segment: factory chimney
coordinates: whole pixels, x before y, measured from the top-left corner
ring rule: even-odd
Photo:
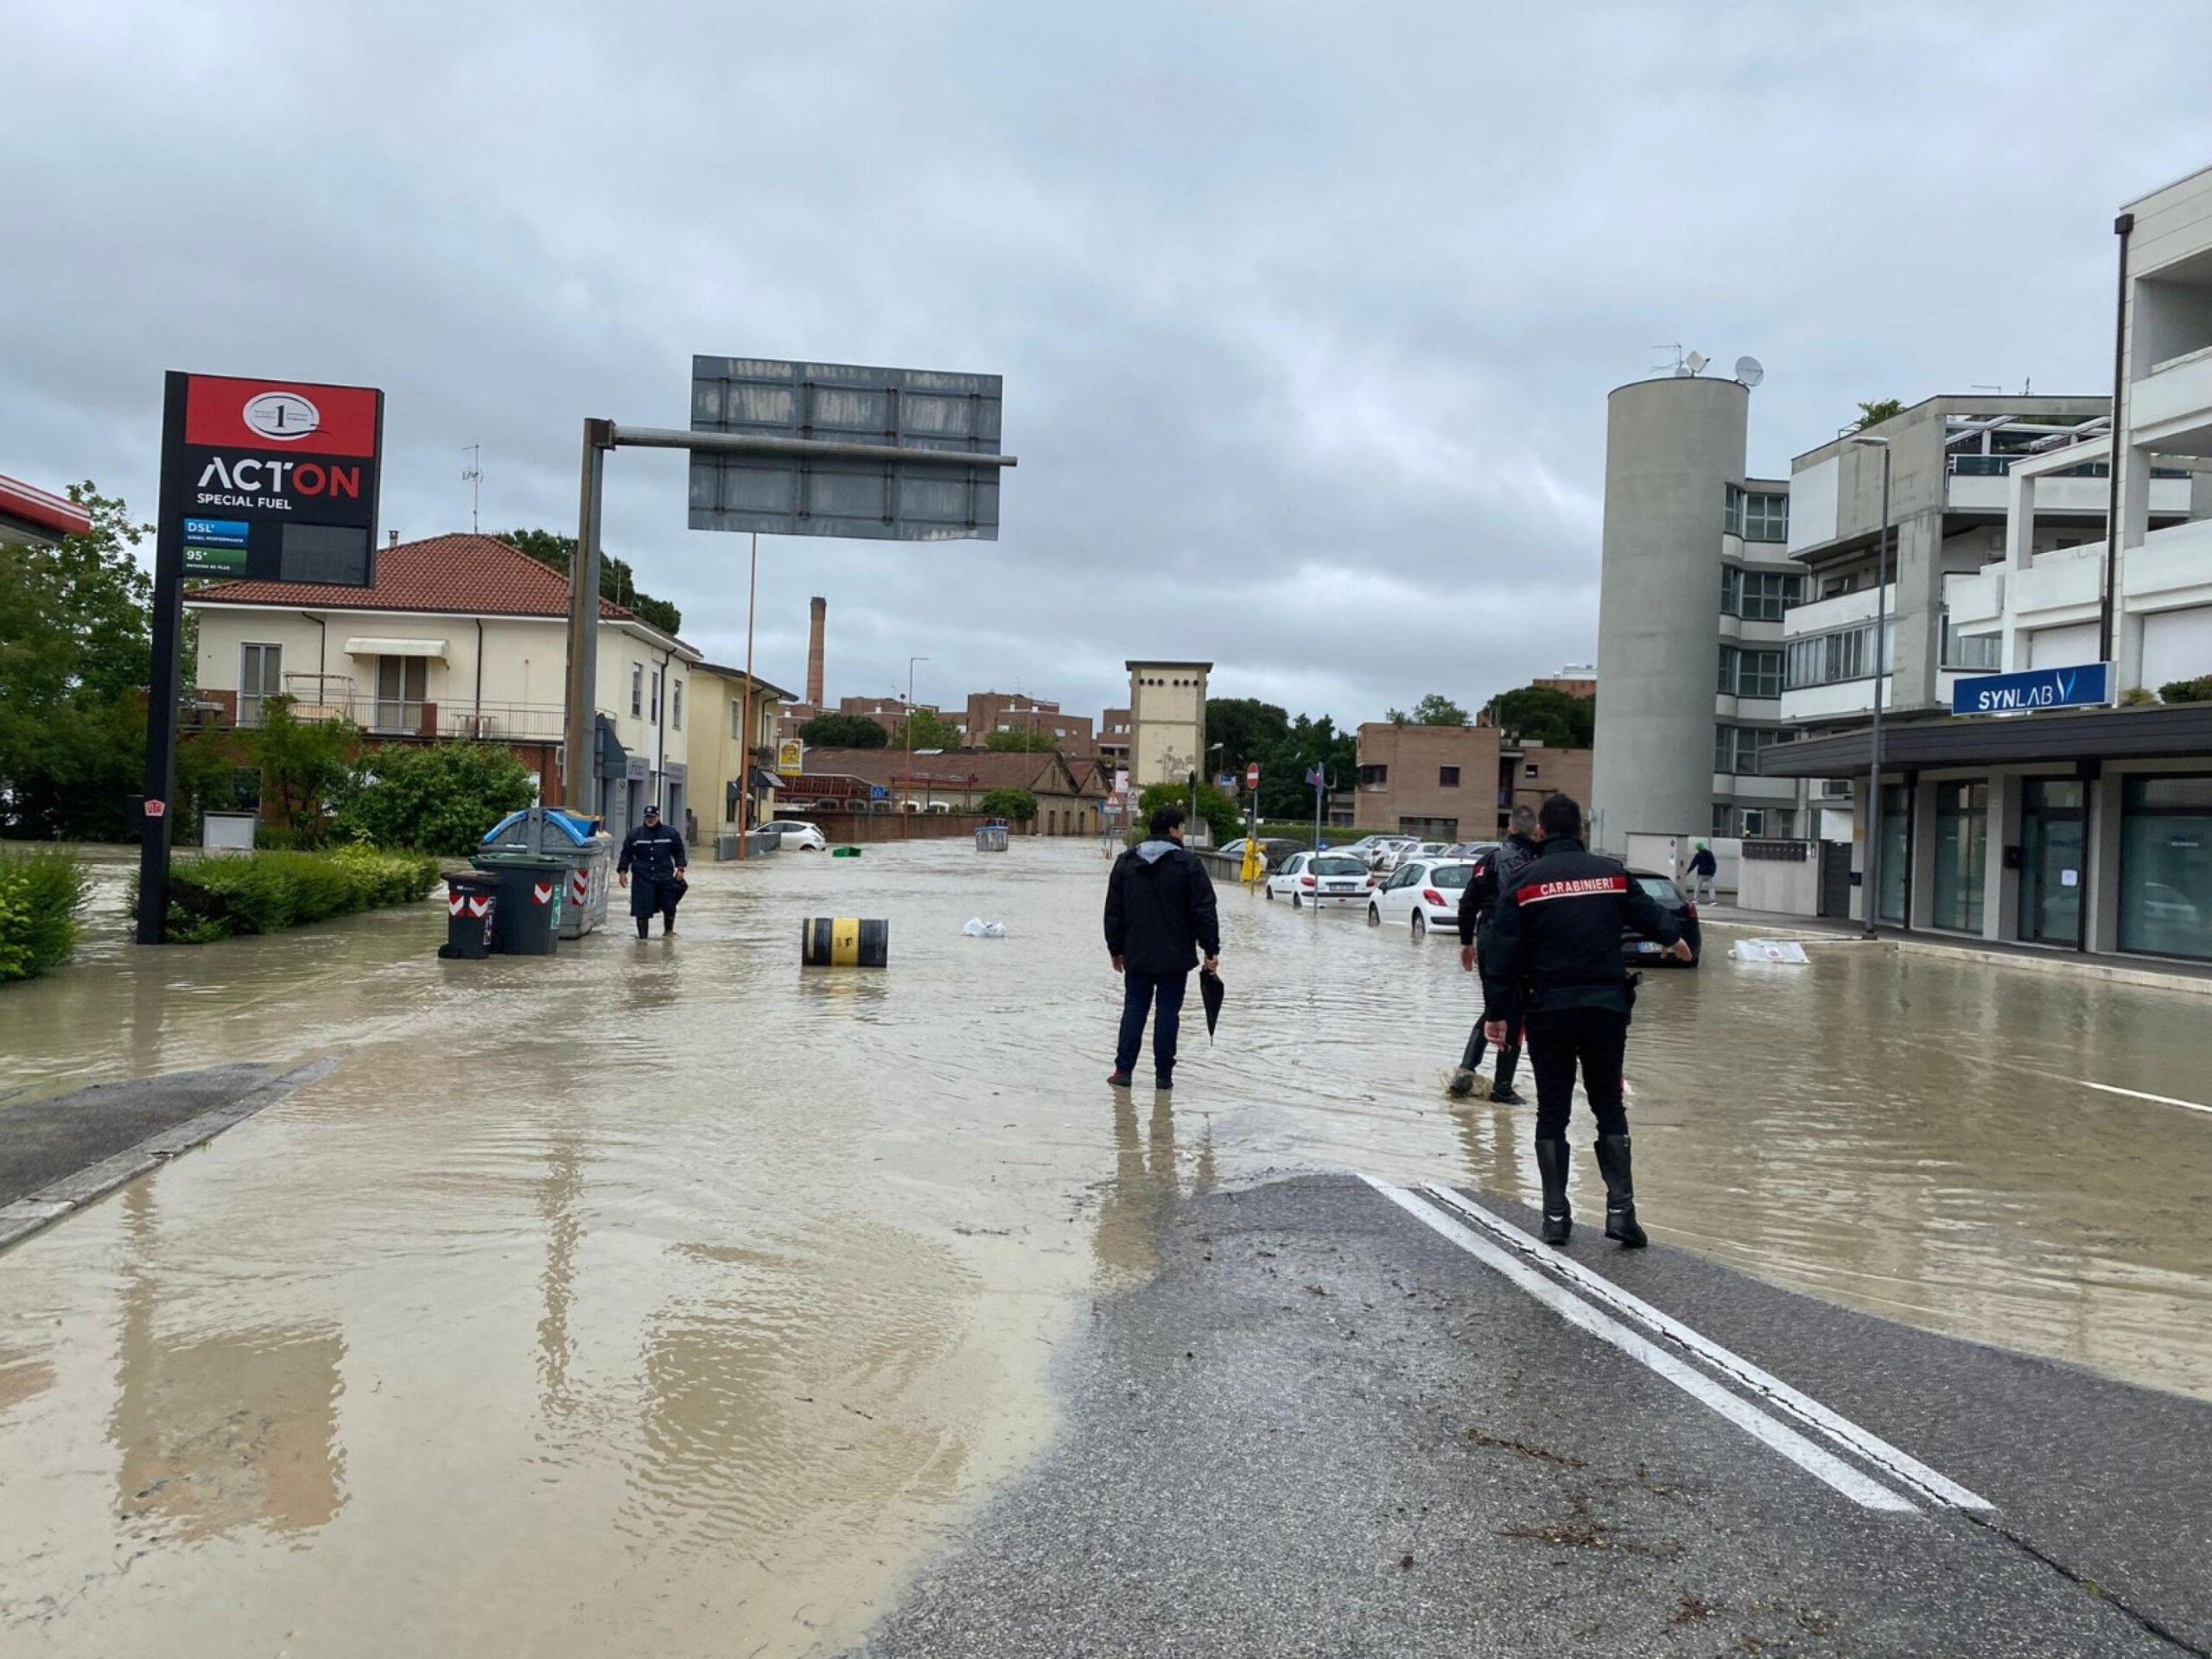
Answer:
[[[810,600],[810,627],[806,690],[807,703],[817,710],[823,706],[824,685],[823,658],[826,620],[826,599],[818,595]]]

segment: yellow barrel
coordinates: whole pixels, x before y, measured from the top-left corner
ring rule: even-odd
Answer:
[[[802,927],[802,966],[861,966],[882,969],[887,963],[888,921],[880,919],[813,918],[804,921]]]

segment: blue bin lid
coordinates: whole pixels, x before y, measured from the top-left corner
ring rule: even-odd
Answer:
[[[589,822],[560,809],[543,809],[543,816],[547,824],[557,830],[573,844],[580,847],[588,844],[592,834]],[[485,835],[480,844],[487,848],[497,844],[511,827],[526,819],[534,808],[509,814]]]

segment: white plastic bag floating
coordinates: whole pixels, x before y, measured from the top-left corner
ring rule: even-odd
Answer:
[[[971,918],[964,925],[962,931],[967,937],[982,938],[1000,938],[1005,937],[1005,925],[999,921],[987,922],[979,918]]]
[[[1802,944],[1793,941],[1758,940],[1739,940],[1731,948],[1731,957],[1738,960],[1804,965],[1809,963]]]

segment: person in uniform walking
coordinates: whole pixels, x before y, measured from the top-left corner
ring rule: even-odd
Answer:
[[[646,938],[651,918],[657,912],[664,919],[664,937],[673,935],[676,908],[686,887],[687,850],[682,836],[662,823],[658,804],[645,807],[641,826],[629,832],[621,848],[617,869],[620,884],[630,890],[630,912],[635,919],[638,938]]]
[[[1115,970],[1124,976],[1124,1001],[1113,1073],[1108,1081],[1115,1087],[1128,1087],[1149,1014],[1154,1020],[1153,1048],[1156,1088],[1172,1090],[1179,1028],[1179,1014],[1193,961],[1201,957],[1204,972],[1217,970],[1221,947],[1215,893],[1203,861],[1183,846],[1185,812],[1179,805],[1167,805],[1151,814],[1148,839],[1119,856],[1110,874],[1104,908],[1104,938]]]
[[[1578,1066],[1596,1124],[1595,1154],[1607,1190],[1606,1236],[1630,1249],[1649,1242],[1636,1217],[1629,1130],[1623,1103],[1622,1071],[1635,983],[1623,963],[1623,936],[1627,928],[1662,944],[1678,961],[1690,961],[1690,950],[1662,908],[1631,879],[1620,861],[1589,851],[1583,843],[1581,808],[1567,796],[1547,798],[1537,814],[1538,852],[1500,896],[1480,959],[1488,1008],[1493,1013],[1518,997],[1538,1098],[1535,1144],[1542,1188],[1542,1238],[1560,1246],[1569,1238],[1567,1125]],[[1502,1019],[1490,1023],[1489,1039],[1503,1044],[1506,1034]]]
[[[1524,804],[1511,808],[1507,840],[1484,855],[1464,890],[1457,909],[1462,970],[1475,971],[1481,936],[1500,896],[1525,864],[1537,855],[1535,813]],[[1495,1010],[1509,1033],[1499,1046],[1489,1099],[1500,1104],[1519,1104],[1522,1098],[1511,1088],[1521,1052],[1521,1020],[1517,1007],[1507,1007]],[[1447,1089],[1453,1096],[1464,1099],[1471,1094],[1486,1044],[1485,1028],[1493,1017],[1487,1000],[1471,1032],[1459,1068]]]

